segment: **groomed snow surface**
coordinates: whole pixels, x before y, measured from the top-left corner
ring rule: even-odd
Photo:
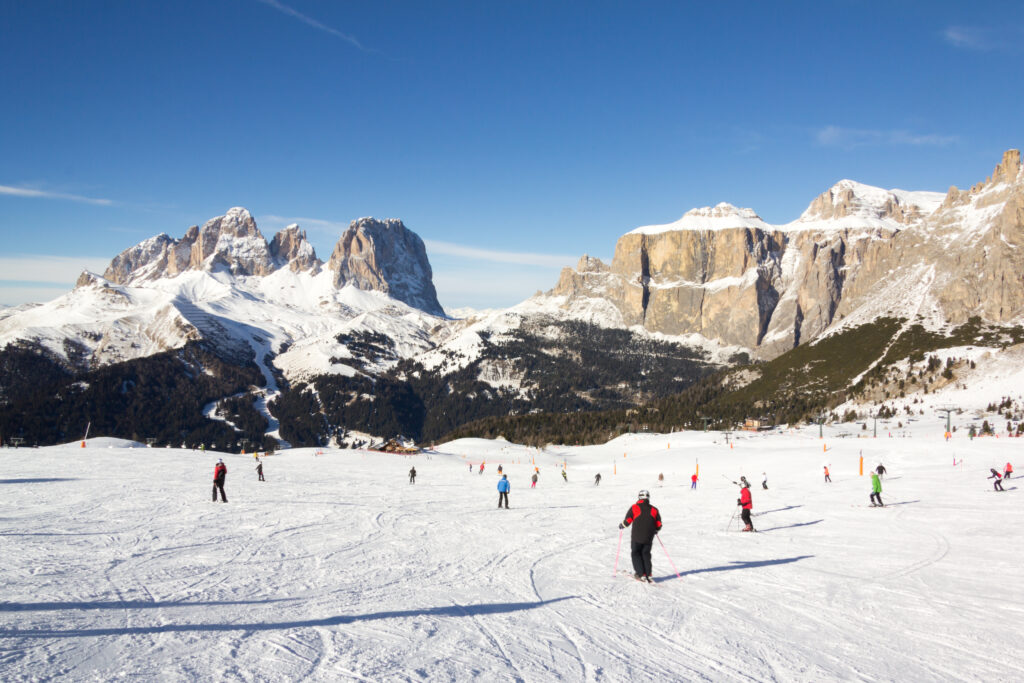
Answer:
[[[864,434],[857,425],[834,430],[738,435],[731,448],[717,432],[624,436],[602,446],[535,450],[498,441],[464,440],[439,446],[437,453],[409,457],[352,451],[293,449],[264,459],[266,482],[258,482],[252,456],[129,447],[126,442],[104,439],[58,447],[0,451],[0,680],[14,680],[613,681],[1015,681],[1024,680],[1024,599],[1021,592],[1021,489],[1013,478],[994,494],[987,470],[1014,460],[1024,442],[1005,438],[967,439],[965,428],[943,442],[943,425],[935,419],[873,439],[838,438],[838,431]],[[648,489],[666,524],[653,553],[655,584],[646,585],[613,571],[620,536],[617,525],[641,488]],[[752,481],[756,534],[725,530],[736,507],[740,474]],[[884,462],[883,508],[868,508],[869,477],[857,475],[861,450],[866,469]],[[209,502],[216,458],[228,462],[227,504]],[[511,510],[497,510],[497,465],[511,475]],[[628,529],[618,559],[618,570],[630,568]],[[700,461],[700,487],[689,490],[695,459]],[[534,459],[541,474],[536,490],[528,486]],[[823,464],[831,464],[833,484],[823,483]],[[419,476],[412,486],[406,473],[414,464]],[[558,473],[567,462],[568,484]]]

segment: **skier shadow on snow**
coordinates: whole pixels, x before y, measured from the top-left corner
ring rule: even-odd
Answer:
[[[276,599],[224,601],[194,602],[180,601],[144,601],[138,600],[118,601],[82,602],[44,602],[32,603],[0,602],[0,612],[35,611],[92,610],[115,609],[113,610],[189,607],[201,607],[291,602],[297,598],[280,598]]]
[[[0,484],[20,484],[43,483],[71,481],[77,481],[77,478],[22,478],[18,479],[0,479]]]
[[[814,557],[814,555],[804,555],[772,560],[754,561],[734,561],[727,565],[692,570],[680,572],[679,577],[696,574],[746,569],[753,569],[767,566],[787,564]],[[652,581],[659,583],[677,578],[674,574],[662,577],[656,578]]]
[[[483,615],[507,613],[543,607],[565,600],[576,599],[577,595],[532,602],[478,604],[474,605],[453,605],[420,609],[390,611],[348,616],[342,615],[317,619],[279,622],[192,624],[163,624],[150,626],[60,630],[50,629],[3,629],[0,633],[4,638],[20,637],[25,638],[66,638],[95,637],[188,632],[267,631],[336,626],[364,621],[430,616],[451,617],[471,617]],[[180,603],[201,605],[218,603]],[[750,564],[771,564],[775,562]],[[125,603],[115,603],[120,607]]]
[[[760,516],[776,512],[787,511],[789,510],[803,507],[802,503],[801,505],[791,505],[784,507],[776,509],[757,512],[752,514],[752,516]]]
[[[800,527],[814,525],[824,521],[824,519],[814,520],[815,521],[797,523],[781,526],[773,527],[765,529],[760,529],[756,530],[760,533],[763,533],[771,531]]]

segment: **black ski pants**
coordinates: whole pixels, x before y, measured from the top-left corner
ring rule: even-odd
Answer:
[[[213,502],[216,502],[218,490],[219,490],[222,502],[227,502],[226,497],[224,490],[224,483],[214,482],[213,486],[212,497]]]
[[[751,515],[750,510],[746,508],[742,508],[741,514],[741,518],[744,524],[752,528]]]
[[[502,508],[502,503],[504,500],[504,507],[508,510],[508,492],[499,492],[499,497],[498,508]]]
[[[634,572],[642,576],[651,576],[652,572],[652,562],[651,555],[653,542],[644,542],[631,541],[631,556]]]
[[[883,505],[880,494],[876,492],[872,492],[870,496],[870,500],[880,506]]]
[[[1001,480],[997,479],[994,482],[994,490],[1002,491],[1005,489],[1003,489]]]

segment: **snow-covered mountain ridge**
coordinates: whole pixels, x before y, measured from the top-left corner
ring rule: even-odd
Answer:
[[[933,326],[962,323],[975,314],[994,323],[1011,323],[1024,315],[1024,282],[1019,277],[1024,261],[1018,246],[1024,243],[1024,176],[1018,150],[1009,150],[988,180],[962,192],[953,186],[947,193],[883,190],[844,179],[815,199],[795,222],[777,226],[766,223],[752,210],[721,203],[714,207],[690,210],[676,223],[638,228],[619,238],[611,265],[586,256],[575,268],[564,268],[557,286],[541,297],[556,303],[568,315],[605,321],[675,336],[698,335],[721,345],[742,347],[758,358],[771,358],[853,321],[863,323],[885,314],[906,317],[924,316]]]

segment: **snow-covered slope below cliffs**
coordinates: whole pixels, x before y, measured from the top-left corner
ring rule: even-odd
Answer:
[[[143,357],[182,346],[190,340],[200,338],[198,332],[184,320],[173,304],[174,294],[156,290],[114,285],[96,276],[91,276],[89,283],[47,303],[23,308],[0,320],[0,349],[17,340],[36,343],[53,356],[77,367],[86,368]]]
[[[444,320],[419,311],[380,293],[349,287],[335,288],[328,271],[317,274],[281,269],[266,276],[233,276],[225,272],[189,271],[145,283],[145,287],[118,286],[93,275],[84,277],[73,291],[49,303],[18,311],[0,321],[0,346],[16,340],[36,341],[58,357],[69,360],[69,341],[72,354],[88,359],[89,367],[104,365],[180,347],[191,340],[206,340],[223,352],[254,357],[269,379],[273,379],[264,359],[291,345],[293,353],[282,358],[278,368],[290,379],[335,371],[329,357],[346,355],[333,339],[339,334],[360,327],[392,337],[396,357],[406,357],[431,346],[430,333]],[[332,347],[325,357],[295,355],[294,349],[329,343]]]

